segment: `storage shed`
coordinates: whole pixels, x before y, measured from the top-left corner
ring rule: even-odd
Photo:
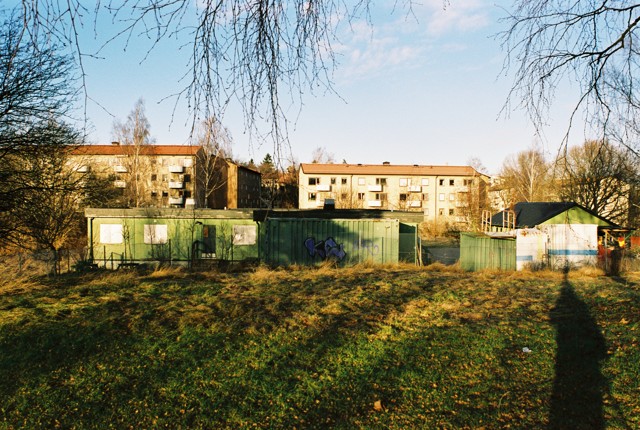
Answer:
[[[609,232],[620,230],[620,226],[603,218],[574,202],[522,202],[515,205],[513,209],[500,212],[491,217],[490,226],[485,233],[478,236],[466,236],[461,242],[461,265],[467,270],[475,270],[485,268],[499,268],[504,270],[521,269],[531,265],[548,265],[555,268],[597,263],[598,245],[604,243]],[[508,260],[501,260],[499,267],[494,263],[487,262],[485,257],[487,250],[496,246],[496,241],[502,241],[511,237],[515,251]]]

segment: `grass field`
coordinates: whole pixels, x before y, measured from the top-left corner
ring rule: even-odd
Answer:
[[[640,428],[640,277],[609,278],[587,273],[466,273],[435,266],[427,268],[362,266],[348,269],[260,269],[247,273],[231,274],[160,271],[144,275],[121,272],[24,279],[6,271],[0,284],[0,428],[136,428],[397,428],[531,428],[612,429]]]

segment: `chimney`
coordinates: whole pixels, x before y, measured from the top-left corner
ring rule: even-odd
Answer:
[[[111,144],[115,146],[119,146],[121,144],[117,141],[112,141]]]
[[[386,165],[390,165],[390,162],[389,161],[385,161],[381,164]]]

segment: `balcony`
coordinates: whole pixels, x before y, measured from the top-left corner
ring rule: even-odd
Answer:
[[[121,180],[117,180],[115,181],[114,182],[114,187],[119,188],[126,188],[126,181]]]
[[[168,185],[170,189],[181,189],[184,187],[184,183],[182,182],[174,181],[170,181]]]
[[[381,207],[382,205],[382,201],[378,200],[372,200],[368,201],[368,206],[371,207]]]
[[[184,201],[184,198],[182,197],[169,197],[168,201],[169,205],[182,205]]]
[[[90,166],[88,165],[81,165],[76,168],[76,172],[83,173],[88,173],[90,170]]]
[[[410,201],[409,203],[409,207],[414,208],[420,208],[422,206],[422,202],[418,200],[414,200],[416,201]]]
[[[418,193],[422,192],[422,187],[419,185],[412,185],[414,186],[409,186],[408,189],[409,192],[413,192]]]
[[[128,171],[126,166],[122,165],[118,165],[114,166],[114,171],[117,173],[125,173]]]
[[[370,185],[367,187],[368,191],[373,192],[381,192],[382,190],[382,186],[381,184],[377,184],[375,185]]]
[[[326,192],[330,192],[331,190],[331,185],[327,184],[319,184],[316,186],[316,190],[319,191]]]
[[[179,165],[172,165],[168,166],[169,173],[183,173],[184,171],[184,167]]]

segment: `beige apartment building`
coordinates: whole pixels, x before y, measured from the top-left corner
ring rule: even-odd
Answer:
[[[449,222],[465,222],[486,204],[486,192],[490,178],[468,166],[393,165],[386,162],[380,165],[364,164],[301,164],[299,171],[299,209],[323,208],[326,202],[333,202],[336,208],[354,208],[417,211],[423,212],[426,220],[435,220]]]
[[[201,208],[228,209],[260,207],[260,173],[247,167],[238,165],[226,159],[208,157],[201,146],[173,145],[146,145],[137,147],[132,145],[121,145],[115,142],[110,145],[84,145],[76,148],[69,157],[73,168],[80,172],[91,172],[97,176],[108,177],[116,188],[121,189],[124,205],[131,207],[190,207]]]

